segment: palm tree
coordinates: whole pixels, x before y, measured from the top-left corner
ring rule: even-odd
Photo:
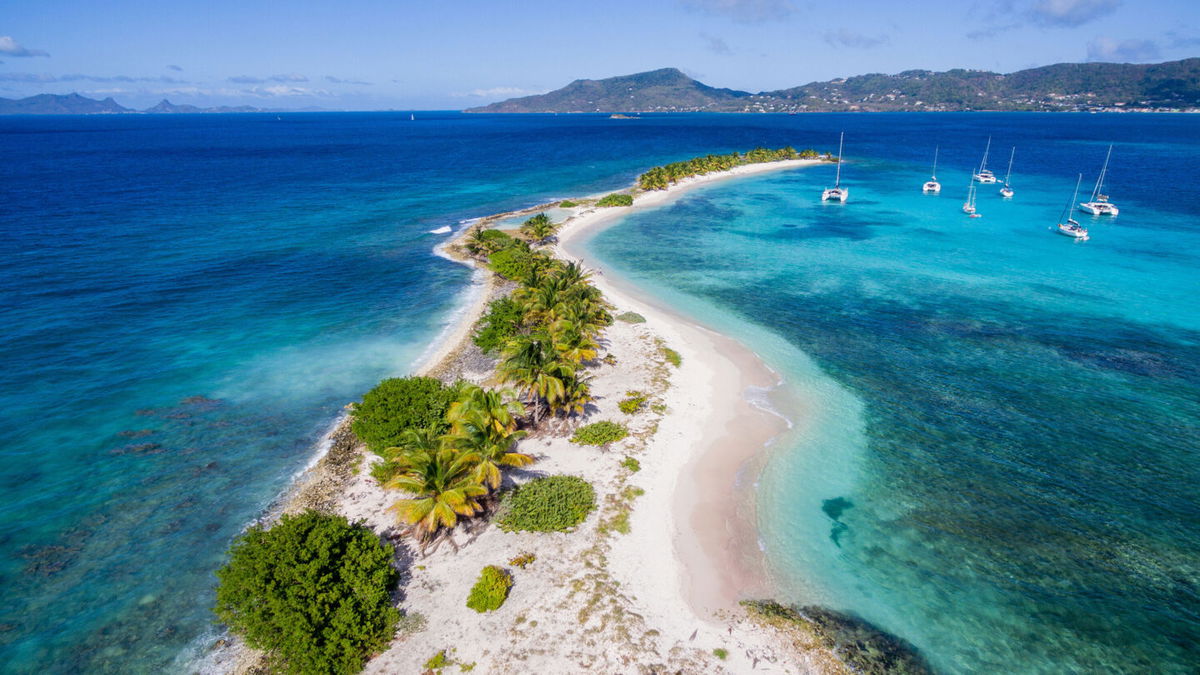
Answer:
[[[590,378],[578,374],[564,381],[564,393],[555,406],[555,412],[563,415],[564,421],[573,415],[582,415],[585,411],[587,404],[593,400],[590,394]]]
[[[532,407],[535,426],[540,421],[543,401],[548,405],[554,405],[564,392],[563,377],[573,375],[573,368],[558,359],[551,336],[544,330],[538,330],[528,335],[519,335],[511,340],[504,351],[504,357],[498,368],[502,380],[514,385]]]
[[[501,483],[501,466],[518,467],[525,466],[534,462],[534,458],[528,454],[512,451],[512,443],[525,435],[524,431],[514,431],[498,438],[491,428],[487,426],[482,415],[473,415],[461,424],[458,429],[446,437],[446,443],[475,458],[473,478],[494,491]]]
[[[551,331],[554,348],[559,355],[570,362],[576,364],[596,358],[598,346],[597,342],[575,324],[567,319],[559,319],[552,324]]]
[[[545,213],[540,213],[525,221],[520,229],[521,233],[534,240],[537,244],[541,244],[555,233],[557,229],[555,225]]]
[[[516,429],[516,415],[521,415],[524,411],[520,403],[515,400],[516,392],[510,389],[490,390],[468,383],[463,388],[457,400],[450,405],[447,414],[447,420],[451,426],[451,434],[455,433],[466,425],[474,425],[488,430],[494,439],[502,439],[511,436]]]
[[[477,455],[448,447],[430,451],[416,451],[408,455],[406,470],[388,482],[386,487],[399,489],[415,495],[411,498],[398,500],[390,508],[397,512],[402,522],[408,525],[407,532],[417,536],[423,547],[434,541],[444,527],[450,531],[456,526],[460,517],[471,517],[484,509],[477,499],[488,492],[477,478],[475,469],[480,459]]]

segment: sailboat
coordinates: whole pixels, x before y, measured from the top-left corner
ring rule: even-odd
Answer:
[[[997,180],[992,172],[986,168],[988,158],[990,151],[991,136],[989,136],[984,155],[978,172],[974,175],[974,179],[982,184],[991,184],[997,182]]]
[[[1077,199],[1078,191],[1082,178],[1082,174],[1079,174],[1074,194],[1071,199],[1066,205],[1057,225],[1056,231],[1060,234],[1071,237],[1077,240],[1087,241],[1089,238],[1088,230],[1080,225],[1077,221],[1069,217],[1073,205]]]
[[[982,216],[976,212],[976,188],[973,181],[969,184],[967,200],[962,207],[962,211],[967,214],[972,218],[977,218]]]
[[[1102,170],[1100,173],[1093,191],[1090,201],[1080,204],[1080,208],[1087,213],[1094,215],[1106,215],[1117,216],[1119,212],[1118,208],[1109,202],[1107,195],[1102,194],[1103,183],[1111,155],[1112,145],[1110,144]]]
[[[1014,192],[1010,186],[1011,171],[1014,157],[1015,157],[1015,145],[1010,154],[1010,158],[1004,184],[1000,191],[1000,195],[1004,198],[1013,198]]]
[[[844,203],[848,198],[848,188],[842,188],[840,185],[840,171],[842,164],[842,153],[844,137],[844,132],[842,132],[839,141],[839,149],[837,165],[837,170],[834,188],[825,189],[822,194],[822,201],[839,201]]]
[[[936,180],[936,170],[939,148],[935,145],[935,155],[933,163],[933,167],[931,173],[931,178],[929,181],[925,182],[922,189],[924,193],[940,193],[941,187],[940,183]]]

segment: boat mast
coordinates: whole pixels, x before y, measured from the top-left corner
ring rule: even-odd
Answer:
[[[842,153],[844,137],[844,131],[842,131],[839,140],[839,149],[836,175],[835,180],[835,189],[840,189],[840,170],[842,162]]]
[[[1011,170],[1013,162],[1013,158],[1015,157],[1015,145],[1010,154],[1010,159],[1007,170],[1004,185],[1006,187],[1008,187],[1011,174]]]
[[[1110,157],[1111,157],[1112,144],[1110,144],[1104,164],[1098,178],[1090,201],[1095,202],[1098,195],[1100,194],[1102,187]]]
[[[1070,220],[1067,216],[1075,202],[1077,198],[1078,191],[1082,178],[1081,172],[1078,176],[1075,190],[1071,199],[1065,206],[1063,213],[1060,217],[1060,221]]]
[[[936,182],[936,169],[938,156],[939,146],[935,146],[935,155],[931,175],[931,180]]]
[[[982,174],[986,167],[988,157],[990,152],[990,148],[991,136],[989,136],[982,161],[980,166],[979,173]]]

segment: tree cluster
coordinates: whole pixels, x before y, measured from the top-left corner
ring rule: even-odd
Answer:
[[[789,146],[777,149],[756,148],[745,153],[736,152],[719,155],[711,154],[652,168],[639,176],[638,185],[642,190],[662,190],[685,178],[733,169],[738,166],[806,157],[816,155],[815,151],[809,150],[799,153],[793,148]]]

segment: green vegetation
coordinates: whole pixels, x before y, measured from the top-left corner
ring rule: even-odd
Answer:
[[[660,350],[663,357],[667,362],[676,367],[680,367],[682,360],[680,354],[674,350],[663,345]]]
[[[598,207],[625,207],[632,206],[634,198],[630,195],[621,193],[611,193],[601,198],[596,204]]]
[[[466,240],[464,246],[469,253],[473,255],[485,257],[504,249],[521,244],[520,240],[514,238],[504,231],[496,229],[489,229],[478,226],[471,231]]]
[[[472,339],[479,348],[489,354],[496,353],[523,329],[524,311],[520,304],[506,295],[491,302],[487,312],[480,320]]]
[[[587,481],[574,476],[560,475],[535,479],[506,493],[502,499],[496,522],[501,529],[508,532],[517,531],[560,532],[569,530],[583,521],[596,505],[595,491]]]
[[[447,655],[445,650],[440,650],[425,662],[424,668],[428,670],[439,670],[448,666],[451,665],[450,659]]]
[[[561,208],[573,208],[580,205],[577,202],[570,200],[563,200],[557,205]]]
[[[723,648],[715,648],[712,653],[719,659],[724,660],[728,657],[728,651]]]
[[[509,564],[522,569],[536,561],[536,554],[529,552],[523,552],[509,561]]]
[[[606,420],[593,423],[579,428],[571,438],[572,442],[583,445],[604,446],[627,437],[628,432],[624,425]]]
[[[621,466],[633,473],[640,471],[640,462],[635,458],[626,456],[621,463]]]
[[[489,565],[482,570],[479,578],[470,591],[466,604],[470,608],[480,613],[496,610],[503,605],[513,584],[510,574],[501,568]]]
[[[524,222],[520,229],[521,233],[531,240],[538,243],[543,243],[555,234],[558,228],[545,213],[539,213]]]
[[[427,619],[422,613],[414,611],[407,611],[401,615],[396,626],[397,633],[404,635],[412,635],[424,631],[427,627]]]
[[[644,490],[638,486],[627,485],[619,494],[608,496],[608,503],[607,518],[603,520],[599,528],[600,532],[606,534],[613,531],[622,534],[628,534],[631,530],[630,518],[632,513],[634,500],[644,494]]]
[[[629,311],[614,317],[618,320],[628,323],[634,324],[641,323],[645,323],[646,319],[641,315],[631,311]]]
[[[489,255],[489,265],[493,271],[510,280],[523,283],[537,273],[551,265],[551,259],[544,254],[532,251],[523,241],[520,245],[512,246],[497,251]]]
[[[618,404],[619,410],[626,414],[634,414],[642,408],[648,397],[643,392],[637,391],[627,391],[625,399],[621,400]]]
[[[274,670],[291,673],[352,673],[360,670],[370,654],[384,648],[392,637],[400,614],[392,605],[390,594],[399,576],[392,564],[393,550],[367,528],[342,517],[309,511],[296,516],[286,515],[270,530],[256,525],[236,539],[231,549],[229,562],[217,572],[219,582],[215,612],[221,621],[253,647],[268,652]]]
[[[760,147],[745,153],[736,152],[723,155],[708,155],[652,168],[638,178],[638,186],[646,190],[662,190],[685,178],[728,170],[743,165],[792,159],[796,159],[801,156],[793,147],[786,147],[772,150]]]
[[[364,396],[362,402],[355,405],[352,410],[352,431],[373,452],[387,459],[396,454],[389,450],[403,445],[405,432],[426,429],[439,433],[446,429],[444,414],[457,394],[455,388],[445,386],[437,379],[426,377],[407,377],[385,379]]]

